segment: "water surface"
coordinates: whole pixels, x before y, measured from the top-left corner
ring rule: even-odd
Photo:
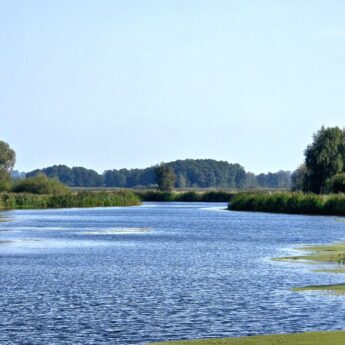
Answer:
[[[309,265],[270,261],[272,257],[289,255],[297,245],[345,240],[345,223],[334,217],[283,215],[224,211],[226,204],[194,203],[146,203],[141,207],[84,209],[12,211],[2,213],[9,220],[0,224],[0,344],[143,344],[160,340],[251,335],[255,334],[345,329],[345,298],[312,292],[298,293],[290,291],[291,287],[315,284],[327,284],[344,282],[342,275],[311,272]]]

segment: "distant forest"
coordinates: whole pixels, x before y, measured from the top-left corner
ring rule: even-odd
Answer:
[[[172,168],[176,176],[175,188],[235,188],[239,189],[260,188],[281,189],[290,188],[291,178],[291,173],[288,171],[279,171],[275,173],[260,174],[258,175],[248,172],[239,164],[232,164],[225,161],[218,161],[210,159],[188,159],[174,161],[166,164]],[[102,174],[90,169],[79,167],[75,167],[71,168],[65,165],[55,165],[50,167],[35,170],[26,174],[27,177],[34,176],[42,173],[52,178],[56,178],[66,185],[73,187],[118,187],[122,188],[141,187],[152,187],[156,186],[156,180],[154,166],[142,169],[131,169],[107,170]]]

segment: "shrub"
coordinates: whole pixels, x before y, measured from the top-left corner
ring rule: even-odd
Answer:
[[[325,190],[326,193],[345,193],[345,173],[339,173],[334,176],[326,181]]]
[[[43,194],[65,194],[69,191],[67,187],[57,180],[48,178],[46,175],[40,174],[33,177],[29,177],[17,182],[13,187],[12,191],[16,193],[22,193]]]

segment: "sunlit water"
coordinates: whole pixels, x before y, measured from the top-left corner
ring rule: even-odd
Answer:
[[[345,282],[343,275],[310,272],[313,266],[309,265],[270,261],[272,257],[287,255],[298,245],[345,240],[345,223],[340,218],[267,214],[224,211],[226,204],[188,203],[147,203],[140,207],[56,210],[37,210],[2,212],[9,221],[0,223],[0,344],[145,344],[151,341],[188,338],[219,337],[345,328],[345,297],[314,293],[295,293],[289,290],[296,286]]]

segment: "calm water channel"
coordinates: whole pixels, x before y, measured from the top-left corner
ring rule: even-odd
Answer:
[[[345,298],[313,292],[295,293],[289,290],[294,286],[345,282],[345,276],[311,272],[311,265],[275,262],[270,258],[290,254],[297,245],[345,240],[345,223],[342,218],[267,214],[224,211],[226,204],[190,203],[146,203],[141,207],[56,210],[29,210],[2,212],[7,221],[0,223],[0,344],[146,344],[151,341],[208,337],[218,337],[345,328]]]

